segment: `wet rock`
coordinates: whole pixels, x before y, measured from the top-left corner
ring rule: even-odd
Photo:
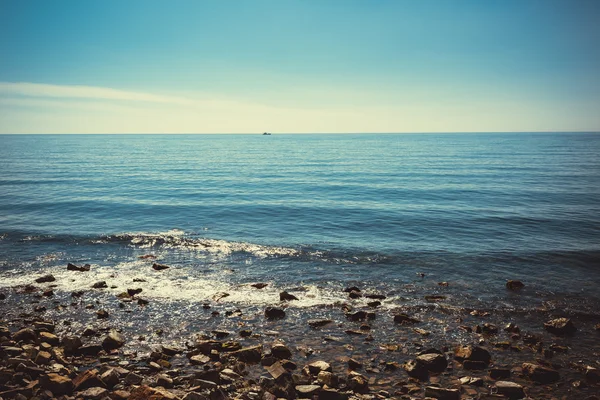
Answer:
[[[500,379],[505,379],[510,378],[511,374],[511,369],[509,368],[494,368],[490,369],[489,374],[490,378],[497,380]]]
[[[157,376],[156,381],[156,385],[168,389],[173,387],[173,379],[172,379],[167,375],[162,374]]]
[[[371,299],[378,300],[383,300],[387,298],[385,295],[379,294],[366,294],[364,297]]]
[[[348,293],[349,298],[353,299],[357,299],[362,297],[362,294],[360,292],[356,291],[352,291]]]
[[[39,341],[47,343],[53,346],[58,345],[60,342],[59,337],[50,332],[40,332],[39,337]]]
[[[517,280],[508,280],[506,284],[506,288],[509,290],[517,290],[521,289],[525,286],[521,281]]]
[[[264,314],[266,318],[271,320],[280,319],[284,318],[286,314],[284,310],[280,308],[274,307],[267,307],[265,310]]]
[[[352,370],[348,376],[346,384],[348,388],[357,393],[365,393],[369,392],[368,379],[364,376]]]
[[[316,396],[321,389],[321,387],[317,385],[299,385],[295,387],[295,389],[299,398],[311,398],[314,396]]]
[[[332,368],[330,364],[324,361],[320,360],[319,361],[315,361],[306,365],[303,370],[307,375],[317,376],[321,371],[325,371],[330,372],[332,371]]]
[[[196,355],[189,358],[190,362],[192,365],[203,365],[207,363],[211,360],[209,356],[202,354],[198,354],[200,355]]]
[[[297,300],[299,299],[295,296],[291,294],[286,291],[284,291],[279,294],[280,301],[290,301]]]
[[[402,313],[394,316],[394,321],[395,323],[406,324],[412,324],[421,322],[419,320],[409,316],[406,314]]]
[[[557,318],[544,323],[544,327],[547,331],[556,335],[573,335],[577,330],[577,329],[569,318]]]
[[[36,279],[35,280],[36,283],[47,283],[56,281],[55,277],[53,275],[49,274],[47,275],[45,275]]]
[[[493,335],[498,333],[498,327],[494,325],[489,323],[485,323],[480,326],[481,325],[477,325],[475,330],[477,334],[478,333],[488,335]]]
[[[49,290],[45,290],[42,295],[45,297],[50,297],[54,296],[54,293],[52,289],[47,289]]]
[[[336,389],[332,388],[323,388],[319,393],[319,400],[348,400],[349,396],[347,393],[345,393],[341,392]]]
[[[152,388],[146,385],[142,385],[132,390],[130,395],[129,400],[145,400],[149,399],[154,400],[176,400],[177,396],[165,389],[159,388]]]
[[[262,289],[269,285],[266,283],[254,283],[256,284],[251,284],[250,286],[255,288],[258,289]]]
[[[166,265],[157,263],[154,263],[152,266],[153,269],[158,271],[163,270],[171,268],[170,267]]]
[[[109,332],[109,333],[104,339],[102,343],[102,347],[107,350],[116,349],[122,347],[125,343],[125,337],[114,329]]]
[[[361,292],[361,291],[358,287],[354,286],[350,287],[348,287],[343,290],[343,291],[347,293],[354,292]]]
[[[193,391],[192,392],[188,392],[182,399],[183,400],[209,400],[209,397],[207,397],[200,393]]]
[[[442,372],[446,370],[448,364],[447,363],[446,357],[440,354],[434,353],[429,353],[427,354],[423,354],[416,357],[416,361],[421,364],[430,372]]]
[[[98,369],[91,369],[82,372],[76,377],[72,380],[75,391],[79,391],[84,390],[93,387],[106,387],[106,384],[103,382],[98,374]]]
[[[161,348],[161,352],[166,355],[170,357],[172,357],[183,352],[183,350],[179,348],[170,346],[162,345]]]
[[[92,267],[88,264],[84,264],[86,265],[82,266],[81,267],[71,263],[68,263],[67,266],[67,270],[71,271],[84,272],[90,271],[90,267]]]
[[[0,300],[4,300],[6,299],[6,295],[4,293],[0,293]]]
[[[75,298],[79,298],[83,296],[85,292],[81,290],[82,291],[74,291],[71,293],[71,297]]]
[[[600,371],[596,368],[587,365],[586,369],[585,376],[588,381],[593,383],[597,383],[600,382]]]
[[[73,390],[73,384],[70,378],[53,373],[49,373],[45,375],[41,375],[39,381],[40,385],[43,389],[51,391],[53,395],[70,395]]]
[[[429,302],[435,302],[439,301],[444,300],[448,297],[447,296],[441,295],[428,295],[424,296],[425,300]]]
[[[489,352],[485,349],[481,347],[477,346],[460,346],[455,349],[455,358],[460,361],[472,361],[481,362],[487,365],[491,361],[491,356]]]
[[[133,372],[131,372],[126,375],[124,380],[126,384],[133,385],[139,385],[141,384],[143,380],[143,376],[137,374]]]
[[[78,336],[67,336],[62,338],[62,342],[61,342],[64,349],[67,354],[72,354],[76,352],[83,344],[81,340]]]
[[[448,389],[432,386],[427,386],[425,389],[425,397],[432,397],[441,400],[460,400],[460,394],[459,390],[455,389]]]
[[[522,386],[514,382],[506,381],[497,381],[492,388],[492,391],[505,396],[511,399],[521,399],[525,397],[525,394]]]
[[[92,288],[97,289],[107,288],[108,286],[106,282],[107,281],[101,281],[94,283],[92,286]]]
[[[236,358],[241,361],[248,363],[256,363],[260,362],[262,354],[262,345],[255,346],[244,348],[230,353],[231,356]]]
[[[143,290],[141,288],[131,289],[133,288],[128,288],[127,290],[127,294],[131,297],[132,297],[142,292]]]
[[[105,310],[100,310],[96,312],[96,314],[98,319],[107,319],[109,317],[109,313]]]
[[[271,353],[275,358],[282,359],[290,359],[292,355],[290,349],[286,346],[280,343],[276,343],[278,344],[274,344],[271,348]]]
[[[463,363],[463,368],[467,370],[483,370],[487,368],[488,363],[481,361],[468,360],[464,360]]]
[[[375,308],[381,305],[381,302],[379,301],[372,301],[367,303],[367,305],[370,307]]]
[[[317,378],[318,382],[322,385],[326,385],[331,388],[337,388],[339,384],[339,380],[338,376],[328,371],[322,371],[318,373]]]
[[[266,366],[265,367],[265,368],[274,379],[278,379],[281,376],[288,373],[287,371],[280,362],[274,362],[273,364]]]
[[[105,383],[108,388],[112,388],[118,384],[119,384],[120,380],[120,375],[118,371],[117,373],[117,370],[113,368],[109,368],[109,369],[105,371],[100,375],[100,379]]]
[[[429,373],[428,369],[421,363],[416,360],[409,360],[404,364],[404,368],[408,375],[419,380],[423,381],[428,379]]]
[[[559,374],[556,370],[536,364],[530,363],[523,363],[522,368],[523,374],[528,377],[532,380],[539,383],[546,384],[556,382],[559,378]]]
[[[35,332],[31,329],[29,328],[25,328],[16,332],[12,335],[12,339],[17,342],[36,342],[37,340],[37,336]]]
[[[108,394],[109,393],[107,389],[100,387],[91,387],[81,392],[78,393],[78,396],[87,400],[101,400],[106,398]]]
[[[101,345],[99,344],[89,344],[85,346],[81,346],[78,350],[78,354],[80,354],[90,356],[97,356],[103,349]]]
[[[52,356],[49,352],[43,351],[39,351],[35,359],[35,363],[39,365],[45,365],[50,363]]]
[[[515,324],[511,322],[505,326],[504,331],[514,333],[520,333],[520,328]]]
[[[149,302],[149,301],[145,299],[139,298],[138,298],[137,302],[139,306],[144,306],[150,303]]]
[[[348,366],[350,370],[357,370],[362,368],[362,363],[354,359],[350,358],[348,361]]]

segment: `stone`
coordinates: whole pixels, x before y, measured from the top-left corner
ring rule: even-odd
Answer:
[[[485,349],[481,347],[477,346],[460,346],[455,349],[455,358],[460,361],[475,361],[482,362],[487,365],[491,361],[491,356],[489,352]]]
[[[492,392],[497,392],[495,393],[501,394],[510,399],[521,399],[525,397],[525,394],[522,386],[514,382],[506,381],[497,381],[492,388]]]
[[[403,313],[394,316],[394,321],[395,323],[406,324],[410,324],[419,323],[420,321]]]
[[[172,379],[167,375],[162,374],[157,376],[156,383],[157,386],[160,386],[165,388],[168,389],[173,387],[173,379]]]
[[[266,283],[254,283],[256,284],[251,284],[250,286],[255,288],[258,289],[262,289],[269,285]]]
[[[89,345],[82,346],[78,349],[78,353],[83,355],[92,356],[97,356],[103,349],[101,345],[99,344],[87,344]]]
[[[236,358],[241,361],[248,363],[256,363],[260,362],[262,355],[262,345],[255,346],[244,348],[231,352],[230,355]]]
[[[100,375],[100,379],[105,383],[108,388],[111,388],[119,384],[120,380],[120,375],[117,371],[117,370],[113,368],[110,368],[104,372]]]
[[[430,372],[442,372],[446,370],[448,364],[445,356],[435,353],[430,353],[428,354],[423,354],[416,357],[416,361],[421,364]]]
[[[360,374],[356,372],[352,371],[348,376],[347,381],[347,387],[353,391],[357,393],[367,393],[369,390],[368,382],[367,378]]]
[[[128,295],[132,297],[142,292],[142,289],[140,288],[134,289],[128,288],[127,291]]]
[[[109,317],[109,313],[105,310],[100,310],[96,312],[96,314],[98,319],[107,319]]]
[[[108,393],[109,393],[107,389],[100,387],[91,387],[81,392],[78,393],[78,397],[80,397],[87,400],[87,399],[92,400],[101,400],[107,397]]]
[[[104,339],[102,343],[102,347],[107,350],[111,350],[119,348],[124,345],[126,341],[124,336],[115,330],[113,328],[109,333]]]
[[[573,335],[577,330],[577,329],[569,318],[557,318],[544,323],[544,327],[547,331],[556,335]]]
[[[214,382],[209,380],[201,379],[195,379],[191,381],[191,384],[195,387],[201,389],[207,389],[211,390],[216,388],[218,385]]]
[[[132,385],[138,385],[142,383],[143,379],[144,378],[140,375],[131,372],[126,375],[124,380],[127,384]]]
[[[130,395],[129,400],[176,400],[177,396],[165,389],[159,388],[152,388],[146,385],[142,385],[132,390]]]
[[[157,263],[154,263],[152,266],[153,269],[158,271],[163,270],[171,268],[170,267],[166,265]]]
[[[318,360],[320,361],[315,361],[305,366],[304,371],[309,375],[314,375],[314,376],[318,375],[318,373],[322,371],[326,371],[331,372],[332,368],[330,364],[324,361]]]
[[[460,383],[463,385],[479,386],[483,386],[485,384],[484,383],[483,379],[477,377],[473,377],[467,376],[459,379]]]
[[[39,338],[41,342],[45,342],[53,346],[59,345],[60,341],[60,339],[54,334],[50,332],[40,332],[39,334]]]
[[[278,379],[281,375],[287,374],[287,371],[280,362],[275,362],[269,366],[265,366],[265,368],[274,379]]]
[[[523,363],[522,368],[523,374],[528,377],[532,380],[539,383],[547,384],[555,382],[559,379],[559,374],[556,370],[536,364],[530,363]]]
[[[295,389],[300,398],[312,398],[312,397],[317,395],[321,388],[319,385],[299,385],[295,387]]]
[[[184,400],[209,400],[209,397],[207,397],[200,393],[196,392],[189,392],[181,399]]]
[[[67,266],[67,270],[72,271],[82,272],[86,272],[89,271],[91,266],[89,264],[85,264],[85,265],[80,267],[74,264],[70,263],[68,263]]]
[[[337,376],[331,372],[327,371],[320,371],[317,376],[317,378],[318,382],[322,385],[326,385],[331,388],[337,388],[339,385],[339,380]]]
[[[455,389],[448,389],[432,386],[427,386],[425,389],[425,397],[432,397],[441,400],[460,400],[460,394],[459,390]]]
[[[73,384],[70,378],[53,373],[49,373],[45,375],[41,375],[39,381],[40,385],[43,389],[51,391],[53,395],[70,395],[73,390]]]
[[[508,280],[506,284],[506,288],[509,290],[519,290],[523,288],[525,286],[521,281],[517,280]]]
[[[290,349],[286,346],[280,343],[276,343],[278,344],[274,344],[271,348],[271,353],[275,358],[282,359],[290,359],[292,356]]]
[[[349,298],[353,299],[357,299],[362,297],[362,294],[360,292],[356,291],[352,291],[348,293]]]
[[[25,328],[16,332],[12,335],[12,339],[16,342],[36,342],[37,340],[37,336],[35,332],[31,329],[29,328]]]
[[[35,358],[35,363],[39,365],[44,365],[48,364],[51,360],[52,356],[49,352],[43,351],[39,351],[36,357]]]
[[[284,318],[286,314],[284,310],[280,308],[274,307],[270,307],[270,306],[265,309],[265,310],[264,314],[266,318],[271,320],[280,319]]]
[[[428,380],[429,372],[425,366],[421,363],[416,360],[409,360],[404,364],[404,368],[408,375],[419,380]]]
[[[100,281],[95,283],[92,285],[92,288],[97,289],[107,288],[108,286],[106,282],[104,281]]]
[[[195,355],[189,358],[191,364],[194,365],[203,365],[207,363],[211,360],[210,357],[203,354],[198,354],[200,355]]]
[[[166,355],[170,357],[172,357],[180,353],[182,353],[182,350],[176,347],[168,346],[163,345],[162,347],[161,345],[161,352]]]
[[[70,354],[74,353],[82,346],[82,342],[80,338],[77,336],[67,336],[62,338],[62,346],[63,346],[66,353]]]
[[[91,387],[106,387],[106,384],[103,382],[98,374],[98,369],[91,369],[82,372],[72,380],[75,391],[79,391],[87,389]]]
[[[348,358],[348,366],[350,370],[354,370],[361,369],[363,365],[362,364],[362,363],[354,359],[350,358],[349,360]]]
[[[36,279],[35,280],[36,283],[47,283],[56,281],[55,277],[53,275],[49,274],[47,275],[45,275]]]
[[[131,395],[132,394],[128,391],[124,390],[116,390],[111,393],[110,398],[113,400],[128,400]]]
[[[285,291],[282,292],[281,291],[279,295],[280,301],[290,301],[297,300],[299,299],[295,296]]]

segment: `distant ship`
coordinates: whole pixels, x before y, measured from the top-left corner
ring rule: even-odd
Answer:
[[[261,135],[271,135],[271,133],[265,132]]]

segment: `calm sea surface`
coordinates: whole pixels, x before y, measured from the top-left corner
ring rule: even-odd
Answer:
[[[549,304],[576,312],[595,313],[600,306],[600,134],[570,133],[506,134],[210,135],[2,135],[0,144],[0,287],[28,283],[41,274],[54,273],[59,291],[90,286],[90,279],[106,279],[120,290],[135,277],[144,277],[146,295],[177,300],[205,300],[227,291],[232,302],[267,304],[282,288],[304,293],[297,306],[310,306],[348,298],[340,289],[353,284],[387,293],[386,305],[392,306],[444,290],[456,305],[475,301],[488,307],[525,309]],[[64,270],[67,262],[93,265],[94,278]],[[521,279],[527,286],[519,296],[508,293],[503,286],[507,279]],[[154,260],[138,258],[149,253],[172,268],[160,275],[149,267]],[[246,284],[267,281],[269,286],[260,292]],[[436,285],[440,281],[450,282],[448,289]]]

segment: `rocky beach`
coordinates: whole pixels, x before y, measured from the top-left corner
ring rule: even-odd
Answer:
[[[310,307],[294,307],[307,292],[301,287],[287,289],[265,306],[230,303],[226,292],[193,302],[173,301],[154,297],[142,277],[118,287],[109,279],[98,281],[94,266],[69,264],[63,270],[87,280],[90,285],[71,292],[60,290],[55,275],[41,275],[29,284],[0,288],[0,399],[277,399],[309,398],[316,399],[482,399],[493,398],[572,399],[597,399],[600,388],[600,324],[597,315],[569,312],[542,306],[527,312],[486,309],[453,305],[452,296],[443,293],[453,287],[453,282],[435,282],[437,290],[417,300],[389,307],[386,294],[355,285],[342,290],[348,300]],[[517,296],[527,289],[527,282],[510,280],[502,284],[508,295]],[[170,266],[156,262],[148,255],[145,275],[168,273]],[[254,282],[247,289],[259,291],[268,289],[269,282]],[[405,296],[422,296],[415,291],[407,290]]]

